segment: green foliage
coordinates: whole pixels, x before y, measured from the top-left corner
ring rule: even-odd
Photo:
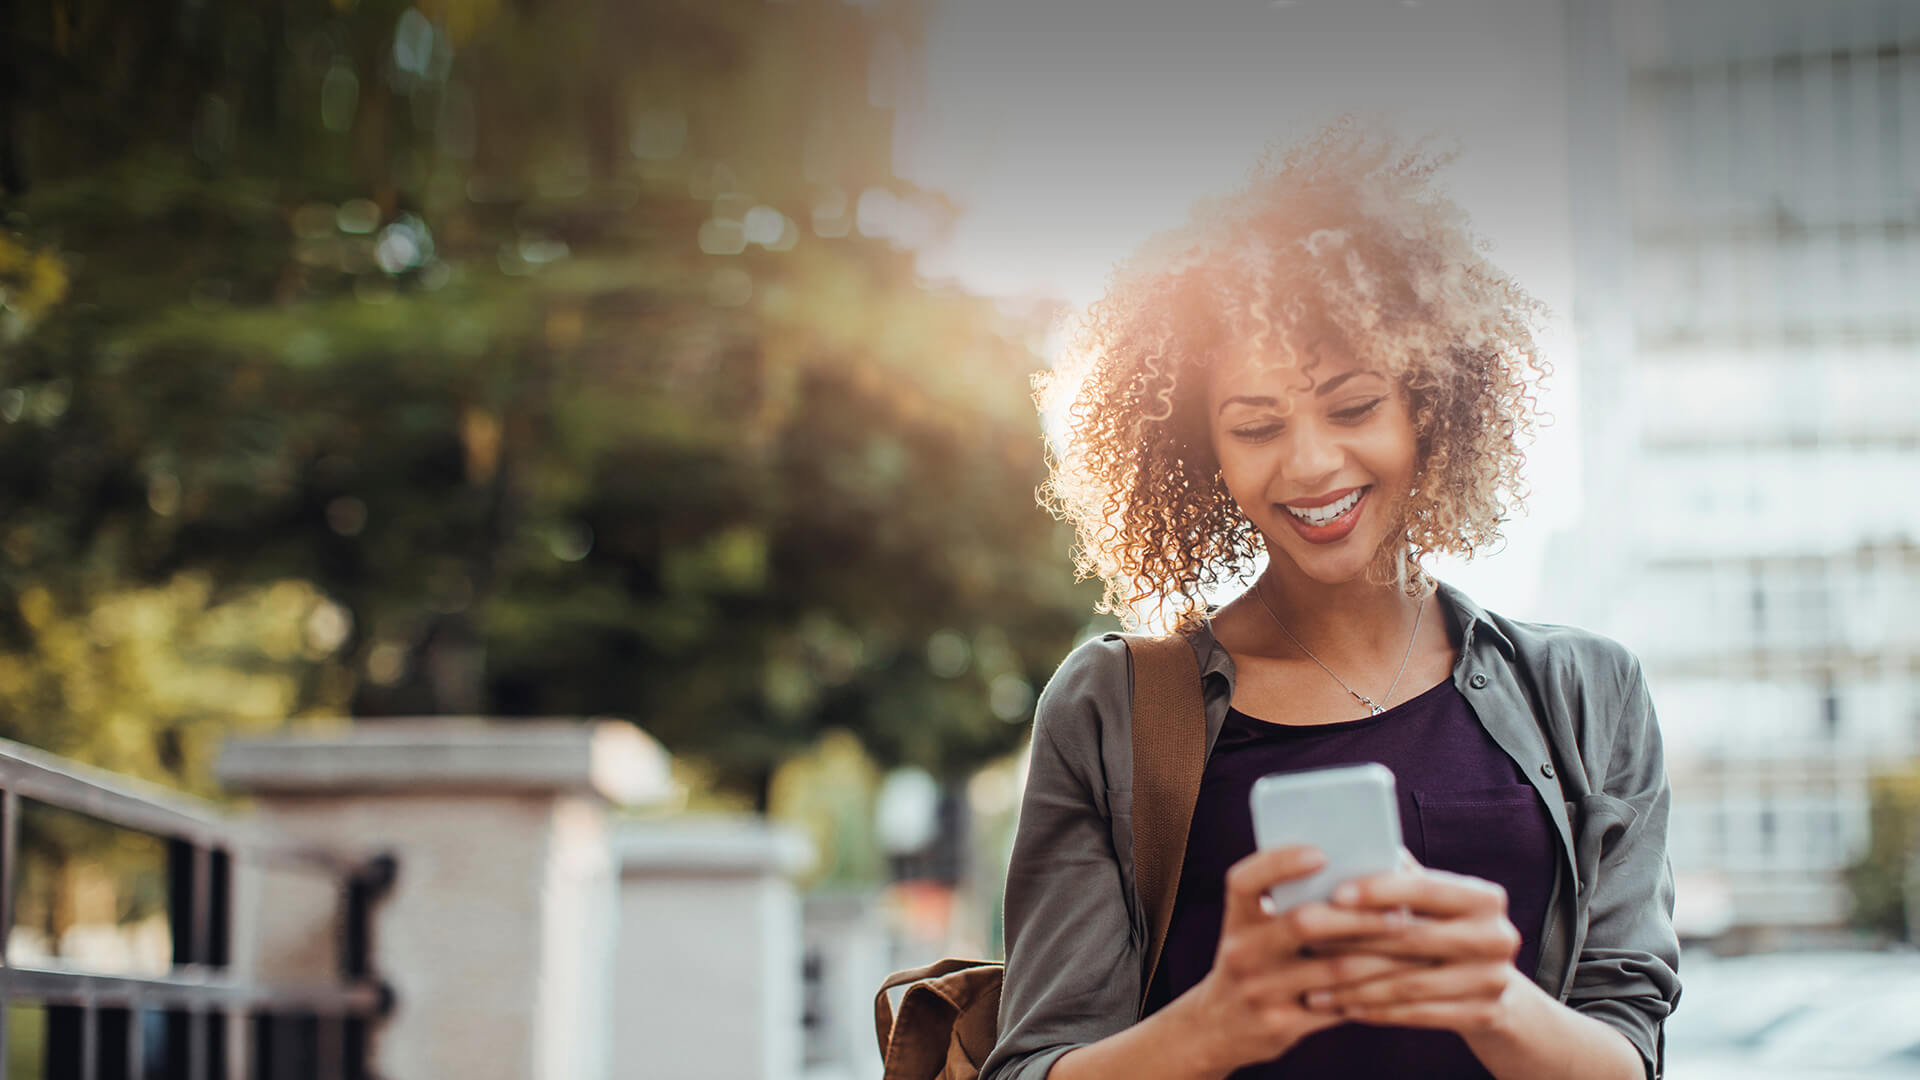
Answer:
[[[38,1075],[44,1060],[46,1037],[46,1014],[44,1005],[23,1003],[7,1006],[0,1022],[7,1023],[6,1055],[7,1075],[11,1077],[29,1077]]]
[[[45,250],[36,251],[0,232],[0,346],[20,341],[46,313],[64,297],[69,281],[66,266],[53,252]],[[23,402],[16,396],[9,409],[16,419]]]
[[[534,6],[493,1],[161,0],[128,14],[102,0],[17,5],[9,45],[37,115],[22,177],[3,181],[10,247],[58,270],[0,353],[0,655],[32,667],[51,632],[22,613],[31,594],[71,620],[127,592],[201,582],[203,610],[271,582],[298,582],[345,615],[336,646],[295,657],[288,712],[626,715],[758,798],[777,764],[833,726],[850,730],[877,759],[958,773],[1015,745],[1032,696],[1083,621],[1091,596],[1067,579],[1064,531],[1035,506],[1042,444],[1027,392],[1039,321],[916,279],[905,233],[856,227],[861,201],[938,225],[952,209],[891,176],[892,87],[869,81],[871,53],[913,55],[918,9],[823,0],[579,0]],[[78,732],[101,721],[88,696],[65,684],[31,698],[0,695],[0,732],[94,753]],[[962,641],[959,660],[928,644]]]
[[[1846,871],[1846,879],[1852,897],[1851,924],[1900,941],[1911,940],[1915,929],[1910,922],[1915,910],[1910,905],[1920,897],[1920,764],[1910,764],[1906,769],[1877,776],[1870,785],[1870,839],[1865,855]]]
[[[885,874],[872,810],[881,782],[879,771],[855,738],[844,730],[830,730],[809,750],[786,761],[778,771],[769,790],[769,816],[803,830],[812,842],[815,858],[812,866],[800,876],[800,884],[807,888],[822,886],[843,889],[869,888],[884,880]]]
[[[345,630],[345,614],[306,582],[287,581],[238,589],[217,598],[204,574],[183,574],[160,586],[123,588],[91,594],[84,610],[63,609],[51,591],[34,585],[20,594],[13,614],[26,631],[25,644],[0,653],[0,713],[9,739],[144,780],[167,783],[206,797],[218,794],[211,768],[220,740],[228,734],[274,728],[309,702],[344,693],[343,670],[326,662]]]

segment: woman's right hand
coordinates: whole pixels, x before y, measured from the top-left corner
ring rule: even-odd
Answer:
[[[1277,884],[1310,876],[1324,865],[1325,857],[1313,847],[1297,846],[1255,852],[1234,864],[1226,875],[1224,913],[1216,956],[1209,974],[1167,1008],[1179,1010],[1210,1066],[1222,1072],[1278,1057],[1307,1035],[1342,1022],[1342,1017],[1308,1010],[1302,998],[1310,991],[1361,981],[1419,966],[1416,962],[1368,954],[1312,955],[1313,947],[1398,929],[1406,919],[1402,912],[1339,908],[1323,902],[1306,903],[1273,915],[1262,906],[1265,893]]]

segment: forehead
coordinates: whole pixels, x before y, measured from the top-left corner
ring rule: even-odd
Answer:
[[[1351,350],[1335,338],[1322,338],[1300,350],[1298,367],[1278,357],[1239,355],[1217,359],[1208,369],[1209,401],[1216,405],[1232,396],[1257,396],[1283,399],[1292,395],[1311,395],[1316,387],[1337,376],[1360,369],[1364,366]]]

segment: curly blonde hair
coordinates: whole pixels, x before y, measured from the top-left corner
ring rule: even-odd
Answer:
[[[1434,174],[1452,159],[1343,118],[1282,154],[1269,149],[1234,193],[1197,204],[1185,226],[1156,236],[1114,270],[1105,295],[1084,312],[1052,370],[1035,379],[1035,400],[1044,413],[1065,421],[1064,440],[1048,449],[1050,476],[1038,493],[1043,505],[1075,526],[1077,576],[1102,578],[1107,588],[1099,607],[1130,624],[1143,600],[1172,607],[1176,625],[1189,626],[1201,616],[1201,590],[1241,575],[1263,551],[1263,538],[1231,498],[1214,455],[1204,406],[1207,365],[1226,356],[1305,371],[1309,343],[1330,334],[1365,364],[1388,375],[1406,393],[1417,436],[1418,470],[1413,494],[1396,504],[1401,527],[1368,567],[1370,581],[1402,581],[1414,593],[1428,580],[1420,560],[1430,551],[1469,556],[1498,540],[1501,521],[1524,504],[1523,446],[1534,428],[1534,384],[1549,373],[1533,337],[1546,309],[1486,259],[1461,210],[1435,187]]]

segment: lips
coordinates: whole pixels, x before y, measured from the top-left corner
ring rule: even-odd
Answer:
[[[1301,537],[1311,543],[1322,544],[1337,542],[1350,533],[1357,524],[1371,491],[1370,485],[1340,493],[1282,505],[1287,521]]]
[[[1322,507],[1346,497],[1356,491],[1361,487],[1351,487],[1344,489],[1340,489],[1318,496],[1298,498],[1282,505],[1290,508],[1303,509]]]
[[[1348,490],[1344,495],[1330,496],[1322,499],[1284,504],[1284,508],[1294,517],[1311,525],[1326,525],[1355,507],[1366,488],[1356,488]]]

